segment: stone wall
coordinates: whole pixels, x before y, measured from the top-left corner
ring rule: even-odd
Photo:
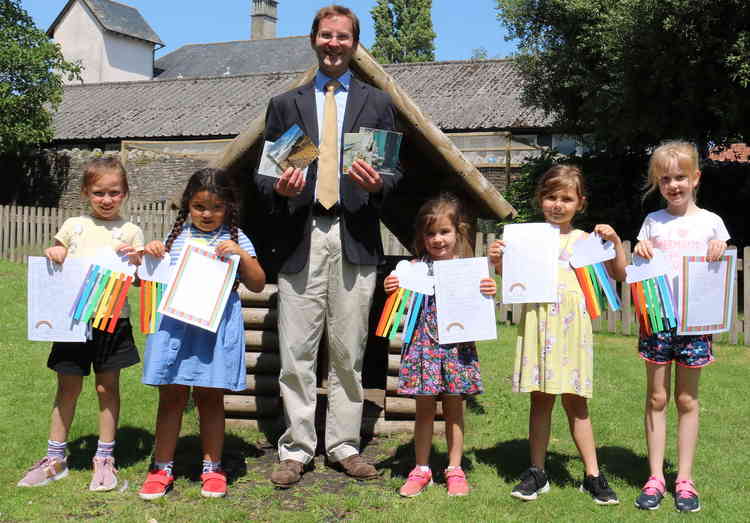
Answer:
[[[13,166],[11,189],[2,199],[2,203],[15,203],[26,205],[70,207],[79,207],[82,203],[80,191],[83,168],[87,162],[102,155],[120,157],[120,149],[45,149]],[[138,202],[179,201],[180,196],[190,175],[197,170],[208,165],[209,160],[204,157],[193,157],[144,151],[130,151],[124,164],[127,172],[131,199]]]

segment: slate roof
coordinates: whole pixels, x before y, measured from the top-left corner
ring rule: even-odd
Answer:
[[[105,30],[153,43],[163,48],[164,44],[159,37],[142,16],[136,8],[109,0],[80,0],[88,7]],[[53,38],[54,30],[76,0],[69,0],[48,30],[47,35]]]
[[[236,75],[280,71],[293,71],[304,70],[316,63],[316,57],[311,48],[308,36],[289,37],[257,40],[250,40],[186,45],[157,59],[154,65],[154,76],[160,79]]]
[[[113,140],[138,138],[155,139],[186,137],[232,137],[243,131],[247,124],[264,111],[270,97],[285,91],[300,72],[281,72],[207,78],[179,79],[76,85],[65,86],[63,100],[54,118],[55,141]],[[511,60],[484,60],[385,65],[385,69],[434,123],[445,131],[461,131],[538,129],[549,124],[543,113],[522,107],[519,100],[521,84],[520,75]]]

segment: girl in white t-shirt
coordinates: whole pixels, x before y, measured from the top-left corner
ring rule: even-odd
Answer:
[[[635,503],[638,508],[652,510],[658,508],[665,492],[663,465],[665,452],[667,407],[670,394],[672,361],[676,361],[675,400],[678,413],[678,470],[675,488],[675,504],[678,511],[693,512],[700,510],[698,494],[692,479],[692,467],[697,441],[699,421],[698,387],[701,368],[713,362],[711,335],[678,335],[674,329],[647,336],[642,331],[639,340],[639,355],[646,361],[647,395],[645,410],[645,423],[650,475]],[[663,144],[655,150],[650,159],[648,189],[644,197],[658,188],[667,204],[666,208],[649,214],[642,225],[634,251],[637,255],[651,259],[655,247],[666,254],[676,275],[683,255],[705,253],[709,260],[718,260],[724,253],[729,235],[720,216],[696,206],[695,198],[701,175],[698,165],[698,153],[694,144],[672,141]]]

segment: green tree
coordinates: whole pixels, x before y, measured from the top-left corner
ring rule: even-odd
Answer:
[[[487,49],[484,47],[480,47],[472,50],[472,54],[470,58],[472,60],[486,60],[489,58]]]
[[[432,29],[431,10],[432,0],[379,0],[370,12],[373,19],[375,32],[375,42],[371,50],[374,57],[381,63],[396,63],[434,61],[434,39],[436,35]]]
[[[520,40],[517,62],[525,77],[523,100],[527,105],[540,108],[553,118],[559,131],[575,134],[592,134],[596,144],[614,151],[638,150],[672,137],[691,139],[702,146],[711,143],[750,137],[750,22],[746,0],[497,0],[498,17],[508,29],[508,38]]]
[[[71,78],[78,77],[80,66],[65,61],[58,45],[49,41],[45,33],[34,26],[32,19],[20,5],[20,0],[0,0],[0,154],[15,155],[31,146],[48,141],[53,137],[52,114],[62,100],[62,78],[64,74]]]

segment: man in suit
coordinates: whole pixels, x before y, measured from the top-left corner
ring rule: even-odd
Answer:
[[[383,254],[378,222],[382,203],[401,176],[382,175],[365,162],[358,159],[347,173],[341,173],[343,133],[359,131],[360,127],[394,130],[395,111],[387,94],[353,77],[348,67],[359,41],[359,21],[350,9],[334,5],[320,9],[313,22],[310,38],[320,66],[314,81],[275,97],[269,102],[266,118],[265,140],[274,141],[295,123],[320,148],[320,156],[305,172],[289,167],[279,179],[256,175],[257,188],[271,211],[274,228],[273,251],[281,262],[279,277],[279,330],[281,365],[280,382],[287,428],[279,442],[279,464],[270,476],[273,484],[286,488],[296,483],[313,459],[317,443],[314,419],[316,398],[316,363],[319,343],[325,327],[329,347],[328,406],[325,434],[325,449],[328,460],[338,464],[347,474],[360,480],[377,477],[377,470],[359,455],[363,397],[361,374],[367,335],[369,311],[375,286],[377,264]]]

